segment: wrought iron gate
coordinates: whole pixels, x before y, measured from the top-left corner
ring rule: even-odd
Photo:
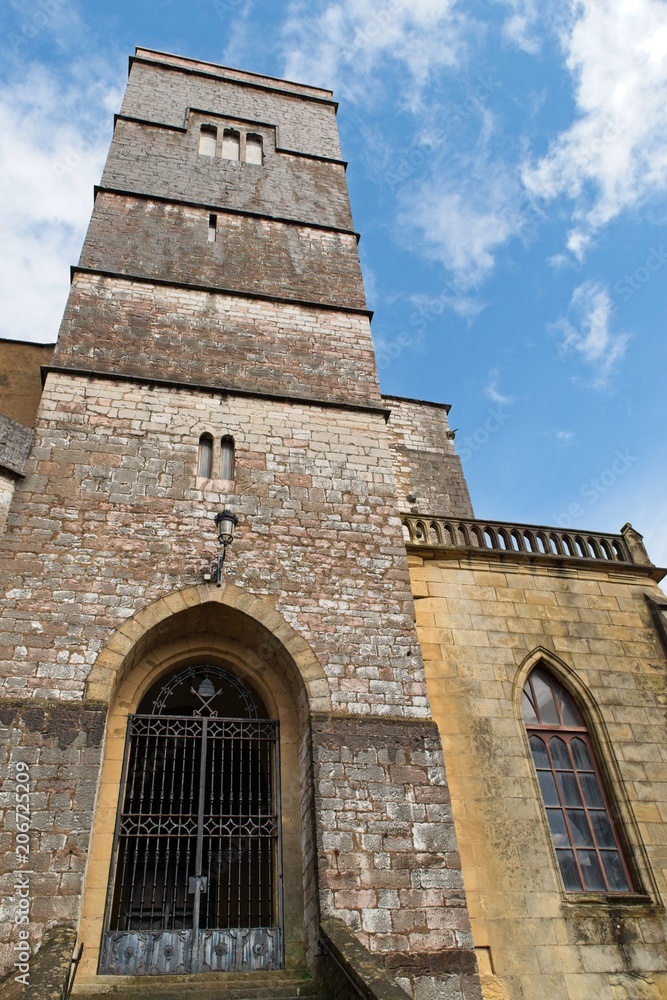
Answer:
[[[136,715],[129,718],[124,767],[124,793],[116,827],[113,867],[99,972],[133,975],[282,968],[283,958],[280,877],[280,840],[278,776],[278,722],[265,720],[203,716]],[[197,693],[201,700],[211,681],[204,679]]]

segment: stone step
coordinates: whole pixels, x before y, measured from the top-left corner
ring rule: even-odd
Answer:
[[[131,998],[140,997],[144,1000],[184,1000],[184,988],[179,990],[174,987],[155,986],[151,983],[140,989],[86,992],[73,992],[71,1000],[100,1000],[107,997],[119,1000],[124,997]],[[298,987],[292,991],[257,991],[253,989],[239,990],[233,994],[234,1000],[275,1000],[276,996],[283,1000],[314,1000],[320,995],[315,988],[304,989]],[[187,988],[187,996],[204,1000],[226,1000],[230,995],[225,988],[193,984]]]
[[[94,983],[75,984],[72,995],[73,1000],[102,1000],[107,997],[111,1000],[140,1000],[184,1000],[184,994],[208,1000],[219,998],[223,1000],[310,1000],[318,996],[318,991],[309,976],[299,973],[276,971],[271,972],[223,973],[129,977],[121,976],[99,976]]]

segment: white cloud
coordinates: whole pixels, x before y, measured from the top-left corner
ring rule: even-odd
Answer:
[[[582,514],[576,523],[578,527],[587,528],[594,524],[596,530],[618,533],[625,523],[630,522],[635,530],[643,536],[646,549],[651,560],[656,566],[667,567],[667,532],[664,527],[667,522],[667,476],[651,452],[641,453],[632,448],[628,451],[624,448],[619,450],[618,455],[636,459],[627,468],[627,472],[621,474],[608,487],[598,480],[602,477],[596,476],[589,483]],[[661,585],[665,590],[667,583],[666,577]]]
[[[385,80],[381,92],[376,80],[376,92],[397,101],[414,102],[435,71],[458,64],[463,50],[462,29],[463,22],[456,10],[456,0],[355,0],[322,0],[318,3],[293,0],[284,30],[285,75],[289,78],[301,80],[331,88],[348,101],[368,100],[372,74],[387,60],[393,60],[409,78],[402,77],[400,88],[387,96]]]
[[[601,282],[587,281],[575,289],[571,300],[568,317],[561,318],[553,327],[562,336],[561,347],[563,354],[577,354],[593,371],[593,386],[600,389],[606,385],[616,365],[624,355],[629,337],[624,333],[614,333],[611,328],[614,308],[608,289]]]
[[[68,289],[69,277],[67,262],[76,263],[92,206],[92,188],[99,180],[110,137],[113,109],[120,103],[120,93],[99,77],[78,78],[70,87],[41,68],[28,67],[21,83],[6,86],[0,90],[0,188],[11,193],[0,206],[0,294],[3,302],[0,337],[47,342],[55,340]]]
[[[486,64],[475,65],[466,94],[453,99],[451,88],[443,92],[441,76],[467,62],[474,38],[482,29],[468,13],[460,13],[455,0],[332,0],[316,0],[308,6],[301,0],[293,0],[285,30],[285,76],[331,87],[348,102],[363,102],[365,111],[377,97],[409,110],[407,130],[400,136],[398,149],[384,141],[382,132],[370,133],[376,126],[367,126],[364,147],[368,175],[385,181],[396,200],[394,236],[399,244],[442,264],[456,290],[446,287],[439,299],[448,299],[447,307],[470,320],[484,307],[467,293],[487,277],[495,266],[498,249],[513,237],[525,233],[535,220],[513,164],[488,154],[496,138],[496,121],[489,99],[501,87]],[[475,133],[472,142],[462,140],[462,132]]]
[[[220,57],[221,64],[230,67],[247,65],[250,60],[257,50],[257,41],[254,24],[252,20],[253,8],[253,0],[213,0],[213,8],[221,24],[225,41]]]
[[[541,46],[541,40],[536,29],[536,22],[538,21],[540,12],[533,0],[503,0],[503,5],[511,7],[511,13],[503,24],[503,36],[519,49],[530,54],[537,54]]]
[[[485,307],[485,303],[474,295],[468,294],[467,288],[461,285],[455,280],[444,282],[439,295],[433,296],[418,294],[410,296],[410,301],[415,307],[415,311],[410,318],[411,327],[421,330],[425,329],[428,324],[438,322],[446,310],[451,310],[464,319],[471,321],[482,312]]]
[[[647,481],[636,484],[632,495],[627,498],[627,504],[623,509],[627,520],[628,513],[634,528],[642,534],[649,557],[656,566],[667,569],[667,533],[665,529],[667,514],[667,505],[665,483],[661,486],[655,473],[656,469],[651,469]],[[662,589],[667,591],[667,577],[661,583]]]
[[[514,402],[514,397],[501,393],[498,387],[499,377],[500,377],[498,369],[493,369],[489,374],[489,381],[484,390],[486,396],[494,403],[503,406],[507,406]]]
[[[555,433],[556,441],[560,447],[566,447],[573,443],[576,434],[572,431],[560,430]]]
[[[527,188],[535,196],[546,199],[564,196],[574,201],[574,224],[568,238],[568,248],[577,259],[582,259],[598,230],[626,209],[636,208],[667,188],[667,5],[661,0],[583,0],[577,8],[579,15],[563,35],[567,66],[575,80],[576,122],[556,137],[546,155],[537,164],[524,167],[523,177]]]
[[[523,220],[517,206],[517,191],[501,171],[486,168],[484,158],[480,157],[477,163],[459,164],[453,176],[439,176],[427,181],[417,190],[402,192],[397,222],[403,239],[432,259],[440,261],[448,271],[453,273],[456,286],[461,292],[476,287],[494,268],[497,249],[522,230]]]

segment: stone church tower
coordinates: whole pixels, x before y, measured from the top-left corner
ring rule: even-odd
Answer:
[[[16,953],[30,968],[30,995],[48,997],[46,969],[67,960],[75,937],[85,946],[74,991],[116,990],[137,977],[271,975],[291,984],[310,967],[332,996],[480,999],[635,1000],[667,996],[662,898],[665,888],[664,608],[656,571],[630,525],[617,537],[476,521],[447,421],[448,406],[381,396],[331,92],[139,48],[131,61],[129,82],[53,356],[42,368],[44,389],[34,423],[12,405],[2,417],[1,483],[7,522],[1,546],[4,799],[2,959],[12,981]]]

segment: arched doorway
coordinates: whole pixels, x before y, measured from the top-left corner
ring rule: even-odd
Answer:
[[[275,969],[283,966],[278,721],[271,720],[260,697],[249,685],[220,665],[200,663],[182,667],[156,682],[143,697],[136,714],[129,717],[100,966],[100,972],[129,975]]]

